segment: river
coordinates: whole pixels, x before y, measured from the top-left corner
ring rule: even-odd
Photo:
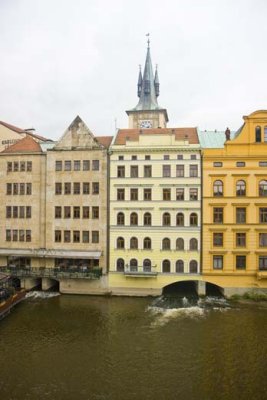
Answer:
[[[0,322],[0,400],[7,400],[158,400],[251,400],[267,400],[267,304],[240,304],[208,299],[192,306],[184,299],[180,308],[163,299],[139,298],[94,297],[33,293],[27,299],[16,307],[9,316]]]

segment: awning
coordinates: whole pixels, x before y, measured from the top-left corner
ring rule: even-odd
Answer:
[[[91,259],[100,259],[102,252],[97,250],[98,251],[74,251],[66,250],[44,249],[6,249],[1,248],[0,251],[0,256],[17,256],[24,257],[49,258],[68,258]]]

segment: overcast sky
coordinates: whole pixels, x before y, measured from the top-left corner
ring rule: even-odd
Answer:
[[[267,0],[259,0],[75,0],[0,0],[0,119],[22,128],[35,127],[38,133],[54,139],[58,139],[78,114],[96,135],[113,135],[115,130],[115,118],[120,128],[129,126],[125,110],[134,108],[138,101],[136,90],[139,63],[144,65],[146,50],[146,33],[150,31],[152,63],[158,64],[161,94],[158,99],[159,104],[168,110],[169,127],[197,126],[201,129],[222,130],[229,126],[231,130],[239,129],[243,121],[241,117],[259,109],[267,109]]]

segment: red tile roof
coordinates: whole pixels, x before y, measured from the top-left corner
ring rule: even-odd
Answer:
[[[112,141],[113,137],[111,136],[97,136],[99,137],[95,137],[99,143],[106,147],[107,148],[109,147]]]
[[[38,152],[38,153],[42,152],[41,146],[30,136],[27,135],[27,136],[23,138],[14,144],[8,147],[4,150],[3,149],[2,153],[30,153],[34,152],[34,153]]]
[[[197,128],[159,128],[155,129],[122,129],[118,131],[114,144],[117,145],[126,145],[126,140],[133,141],[139,141],[139,135],[146,135],[167,134],[175,134],[175,139],[179,141],[180,140],[188,139],[190,144],[199,144],[199,141],[197,132]]]

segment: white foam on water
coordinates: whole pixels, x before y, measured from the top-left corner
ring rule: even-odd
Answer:
[[[156,319],[155,320],[152,324],[152,326],[162,326],[166,324],[170,321],[174,319],[181,318],[203,318],[205,315],[205,309],[201,308],[197,306],[191,306],[193,307],[169,308],[169,309],[157,307],[148,307],[148,311],[155,315]]]
[[[31,291],[26,294],[26,298],[42,299],[46,299],[58,296],[61,294],[57,292],[51,292],[35,291]]]

